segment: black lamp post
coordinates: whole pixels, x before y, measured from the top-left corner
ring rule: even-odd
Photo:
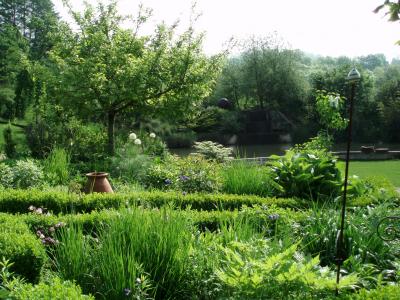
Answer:
[[[336,253],[337,271],[336,282],[338,286],[340,279],[340,271],[342,263],[345,259],[344,238],[344,227],[346,207],[347,194],[348,178],[349,162],[350,150],[352,139],[352,122],[354,102],[355,91],[357,84],[361,77],[359,72],[354,67],[349,73],[346,79],[351,86],[350,107],[349,115],[348,134],[347,142],[346,161],[345,172],[344,189],[342,201],[341,220],[340,228],[337,235],[336,246]],[[336,294],[338,294],[338,287],[336,290]]]

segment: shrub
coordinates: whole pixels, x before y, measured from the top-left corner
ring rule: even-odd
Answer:
[[[197,210],[215,210],[220,209],[231,210],[241,208],[243,205],[252,206],[257,204],[262,205],[270,205],[275,204],[280,207],[299,207],[306,203],[293,199],[271,198],[264,198],[252,195],[247,195],[207,194],[185,194],[181,192],[163,192],[159,191],[145,192],[140,192],[125,194],[102,194],[96,193],[85,195],[70,194],[61,192],[43,192],[35,190],[23,191],[25,190],[4,190],[0,195],[0,212],[18,213],[26,213],[30,205],[37,207],[44,207],[55,214],[77,212],[89,212],[95,210],[124,207],[128,205],[145,205],[149,207],[160,207],[166,205],[174,205],[181,208],[190,207]]]
[[[63,281],[59,278],[55,277],[47,282],[41,282],[37,285],[25,284],[20,285],[12,288],[14,289],[8,294],[11,299],[18,299],[41,300],[63,300],[67,299],[82,300],[92,300],[96,299],[93,296],[83,295],[80,287],[76,285],[70,281]]]
[[[202,157],[197,155],[192,155],[184,158],[172,157],[163,162],[156,164],[150,168],[144,180],[144,184],[149,187],[165,190],[168,189],[175,189],[190,193],[197,192],[215,192],[219,190],[220,186],[220,180],[218,172],[218,166],[216,163],[208,161]]]
[[[43,172],[41,168],[31,159],[21,160],[17,161],[15,166],[12,168],[13,174],[13,187],[18,188],[26,189],[27,188],[38,186],[43,183]]]
[[[1,163],[0,161],[0,186],[2,186],[6,188],[10,188],[13,187],[13,172],[11,168],[12,167],[10,167],[4,163]]]
[[[67,151],[62,148],[54,148],[43,162],[46,181],[53,185],[60,185],[67,184],[69,178],[70,160],[70,156]]]
[[[338,195],[340,191],[342,183],[340,170],[336,167],[336,160],[328,152],[322,151],[315,151],[297,152],[291,149],[283,156],[270,156],[271,161],[270,163],[275,182],[279,184],[284,191],[283,195],[287,197],[298,197],[306,199],[317,200],[332,199]]]
[[[375,289],[370,290],[364,289],[359,290],[357,293],[346,295],[342,298],[346,299],[351,300],[349,299],[356,300],[397,300],[399,299],[400,291],[400,284],[395,284],[397,285],[385,285],[387,286],[382,285]]]
[[[195,132],[193,131],[179,131],[181,132],[176,132],[169,134],[166,138],[166,142],[169,148],[187,148],[191,147],[196,140],[197,137]]]
[[[196,153],[203,155],[206,159],[215,161],[220,163],[228,161],[232,159],[231,154],[232,156],[232,149],[230,148],[224,147],[223,145],[210,141],[204,141],[202,142],[196,142],[194,146]]]
[[[0,231],[0,257],[4,257],[10,260],[13,264],[10,270],[18,275],[22,276],[31,282],[38,282],[41,270],[46,260],[47,256],[44,248],[39,240],[32,234],[28,232],[22,233],[23,232],[3,231]]]
[[[222,172],[223,182],[222,187],[222,191],[226,193],[246,195],[252,194],[264,197],[275,195],[279,192],[279,186],[272,180],[270,171],[265,166],[261,166],[243,161],[237,161],[225,167]]]
[[[12,136],[12,132],[11,125],[10,125],[6,127],[3,132],[5,145],[4,146],[4,150],[7,157],[12,158],[16,156],[16,144],[13,139]]]
[[[319,267],[319,258],[317,257],[311,259],[299,252],[297,243],[286,248],[264,239],[258,239],[246,243],[240,242],[231,242],[223,249],[222,266],[217,272],[218,278],[224,283],[226,287],[223,291],[227,297],[231,296],[235,299],[324,299],[324,296],[332,294],[336,287],[335,273],[326,268]],[[338,287],[340,289],[352,287],[357,283],[358,279],[356,275],[352,274],[342,278]]]

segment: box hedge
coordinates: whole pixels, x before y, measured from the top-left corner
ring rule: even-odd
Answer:
[[[281,207],[296,207],[305,205],[301,201],[293,199],[275,198],[264,198],[256,196],[242,195],[218,194],[184,194],[180,192],[163,192],[159,191],[143,192],[139,192],[127,194],[101,194],[95,193],[87,195],[70,194],[59,192],[43,192],[36,190],[6,190],[0,191],[0,212],[17,213],[27,213],[30,205],[46,208],[55,214],[64,213],[86,213],[95,210],[108,209],[112,208],[117,209],[128,206],[135,205],[140,205],[150,207],[160,207],[168,204],[178,208],[189,208],[197,210],[231,210],[238,209],[245,205],[247,206],[262,205],[275,205]]]

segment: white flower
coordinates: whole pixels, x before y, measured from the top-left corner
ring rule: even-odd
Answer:
[[[135,139],[134,142],[134,144],[139,145],[141,145],[141,140],[139,139]]]
[[[129,135],[129,139],[133,141],[137,139],[137,137],[135,133],[130,133]]]
[[[156,136],[156,134],[155,133],[151,133],[149,134],[150,138],[155,138]]]
[[[339,106],[339,97],[337,97],[329,96],[329,103],[331,107],[338,108]]]

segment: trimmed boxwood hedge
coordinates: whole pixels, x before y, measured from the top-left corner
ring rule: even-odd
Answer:
[[[15,273],[22,276],[30,282],[35,283],[39,280],[41,270],[47,258],[45,249],[41,242],[34,234],[30,232],[29,228],[23,220],[14,216],[9,216],[2,214],[0,217],[0,258],[4,257],[5,259],[10,260],[13,264],[9,270]]]
[[[30,205],[46,208],[55,214],[64,213],[86,213],[95,210],[108,209],[112,208],[117,209],[128,206],[135,205],[139,205],[151,207],[160,207],[168,204],[178,208],[189,208],[197,210],[231,210],[238,209],[245,205],[249,206],[258,205],[275,205],[281,207],[296,207],[305,205],[301,201],[289,198],[264,198],[251,195],[205,194],[184,194],[180,192],[163,192],[159,191],[145,192],[139,192],[127,194],[103,194],[95,193],[87,195],[81,195],[58,192],[44,192],[36,190],[4,190],[0,192],[0,212],[17,213],[27,213]]]

